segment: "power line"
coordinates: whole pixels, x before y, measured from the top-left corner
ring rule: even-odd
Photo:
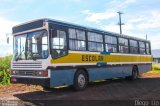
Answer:
[[[120,12],[116,12],[119,14],[119,23],[118,24],[120,28],[120,34],[122,34],[122,25],[123,25],[125,24],[121,22],[121,14],[125,14],[123,13],[119,11]]]

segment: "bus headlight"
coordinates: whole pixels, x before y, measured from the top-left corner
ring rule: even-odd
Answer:
[[[38,72],[39,75],[43,75],[42,74],[41,70],[40,72]]]
[[[13,69],[12,74],[16,74],[16,71],[14,70]]]
[[[15,74],[13,75],[18,74],[18,71],[14,70],[13,70],[12,69],[11,74]]]
[[[38,71],[36,72],[38,76],[48,77],[48,70],[43,70],[45,71]]]

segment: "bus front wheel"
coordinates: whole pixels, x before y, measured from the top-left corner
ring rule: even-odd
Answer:
[[[87,74],[84,70],[80,69],[81,70],[77,70],[77,72],[75,74],[74,78],[74,82],[73,86],[76,91],[84,90],[86,87],[88,83],[88,79]]]

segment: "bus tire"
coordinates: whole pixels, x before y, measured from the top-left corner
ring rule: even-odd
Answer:
[[[131,79],[134,80],[138,79],[139,73],[138,72],[138,68],[135,66],[133,66]]]
[[[88,78],[87,74],[83,69],[79,69],[79,71],[78,69],[76,73],[75,73],[73,86],[74,90],[79,91],[84,90],[86,87],[88,83]]]

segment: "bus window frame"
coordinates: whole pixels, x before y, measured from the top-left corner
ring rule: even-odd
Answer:
[[[139,51],[139,41],[134,39],[129,39],[129,46],[130,54],[140,54]],[[137,47],[133,46],[131,46],[131,41],[136,41],[137,43]],[[137,53],[135,53],[131,52],[131,48],[137,48]]]
[[[89,30],[85,33],[87,33],[86,37],[87,37],[87,51],[90,52],[104,52],[105,51],[104,47],[105,49],[104,45],[104,41],[105,39],[104,38],[104,34],[96,32],[97,31],[91,31]],[[102,43],[103,49],[102,51],[96,51],[98,50],[94,51],[90,51],[89,48],[89,42],[92,43],[96,43],[101,44]],[[102,42],[101,42],[94,41],[88,40],[88,36],[89,34],[88,33],[94,33],[102,36]]]
[[[138,47],[139,51],[139,54],[142,55],[147,55],[146,50],[146,42],[144,41],[139,40],[138,42],[139,48]],[[144,48],[142,47],[140,47],[140,42],[143,43],[144,43]],[[145,53],[141,53],[140,49],[145,49]]]
[[[129,51],[130,47],[129,42],[129,38],[125,37],[120,37],[122,36],[118,37],[117,41],[118,39],[118,53],[125,54],[130,54],[130,49]],[[120,44],[120,39],[119,41],[120,38],[125,39],[127,40],[128,44],[128,46],[124,46],[124,47],[128,47],[128,52],[120,52],[120,46],[123,46],[121,45]]]
[[[68,42],[68,50],[75,51],[88,51],[87,47],[88,47],[87,39],[86,34],[86,30],[73,27],[68,27],[68,40],[67,38]],[[70,40],[77,41],[84,41],[85,43],[85,50],[71,49],[70,46]],[[78,37],[74,38],[70,38],[69,31],[69,29],[74,29],[75,31],[80,30],[78,31],[83,31],[85,35],[84,34],[85,40],[78,39]]]
[[[118,45],[119,47],[118,41],[118,37],[113,35],[106,34],[102,35],[104,36],[104,41],[103,39],[104,43],[104,47],[106,52],[107,52],[106,49],[106,44],[115,45],[116,47],[116,52],[110,52],[113,53],[118,53],[119,52]],[[105,40],[106,36],[108,36],[116,38],[116,42],[118,43],[115,44],[111,43],[107,43]]]
[[[151,48],[150,50],[151,46],[150,48],[150,42],[145,42],[146,48],[146,53],[147,55],[151,55]],[[148,49],[149,49],[149,53],[147,53],[147,49]],[[148,44],[148,48],[147,48],[147,44]]]

